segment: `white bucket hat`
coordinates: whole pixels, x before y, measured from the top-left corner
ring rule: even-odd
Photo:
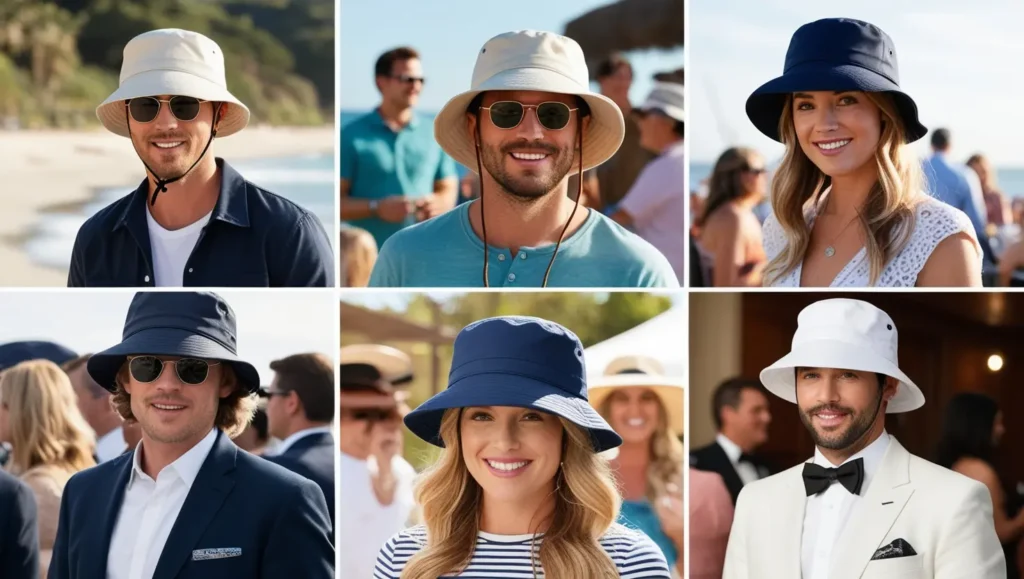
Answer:
[[[144,33],[130,40],[124,48],[119,88],[96,109],[97,116],[108,130],[121,136],[130,137],[124,101],[138,97],[168,95],[188,96],[207,101],[230,103],[227,111],[220,121],[216,136],[225,137],[241,131],[249,123],[249,109],[227,90],[223,52],[215,42],[202,34],[178,29],[162,29]]]
[[[680,84],[663,82],[655,84],[646,101],[638,108],[638,112],[645,114],[652,110],[659,110],[669,117],[677,121],[685,122],[684,87]]]
[[[603,376],[590,382],[588,387],[590,404],[598,411],[603,403],[617,388],[649,388],[659,397],[668,417],[668,426],[677,435],[685,433],[684,409],[685,399],[685,386],[682,380],[673,379],[664,375],[663,367],[656,359],[647,356],[627,355],[613,359],[606,368]]]
[[[608,98],[590,91],[588,70],[582,49],[574,40],[553,33],[527,30],[501,34],[487,41],[478,55],[471,81],[471,89],[449,100],[435,118],[434,127],[435,139],[446,153],[473,172],[478,171],[474,138],[468,131],[466,116],[468,105],[478,94],[488,91],[532,91],[558,93],[579,96],[588,104],[592,120],[584,133],[582,162],[584,171],[604,163],[618,150],[626,131],[621,110]],[[570,174],[578,172],[578,163],[574,162]]]
[[[899,369],[897,357],[898,333],[892,320],[885,312],[866,302],[848,299],[829,299],[814,303],[802,310],[798,317],[798,328],[793,339],[791,352],[761,372],[760,380],[770,392],[792,403],[796,403],[795,369],[800,367],[842,369],[879,373],[899,380],[897,394],[888,402],[887,413],[898,413],[911,411],[925,405],[924,393]]]

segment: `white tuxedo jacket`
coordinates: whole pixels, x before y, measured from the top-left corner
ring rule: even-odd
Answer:
[[[981,483],[912,455],[893,438],[868,489],[862,491],[864,499],[851,514],[848,524],[840,532],[832,552],[829,579],[1006,579],[1006,563],[994,526],[990,493]],[[745,486],[739,496],[728,544],[723,579],[797,579],[801,577],[802,531],[807,498],[802,479],[803,463],[788,470]],[[908,557],[872,560],[875,551],[897,539],[904,539],[918,554]]]

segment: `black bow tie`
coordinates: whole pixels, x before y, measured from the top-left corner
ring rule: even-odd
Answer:
[[[737,463],[745,462],[753,465],[755,462],[754,457],[748,454],[743,453],[738,457]]]
[[[845,487],[850,493],[859,495],[864,478],[863,459],[859,458],[853,461],[844,464],[836,468],[826,468],[813,463],[805,463],[802,476],[807,496],[815,495],[825,491],[833,482],[837,481]]]

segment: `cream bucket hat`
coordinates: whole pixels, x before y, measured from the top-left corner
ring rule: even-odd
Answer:
[[[791,352],[761,372],[760,380],[770,392],[792,403],[796,403],[795,368],[817,368],[844,369],[877,373],[897,379],[899,383],[896,395],[888,402],[887,413],[900,413],[915,410],[925,404],[923,392],[899,369],[897,356],[898,334],[892,319],[882,310],[866,302],[848,299],[829,299],[814,303],[804,309],[798,316],[798,328],[793,338]]]
[[[225,137],[241,131],[249,123],[249,109],[227,90],[223,52],[215,42],[202,34],[178,29],[162,29],[144,33],[130,40],[124,48],[119,88],[96,109],[97,116],[108,130],[121,136],[130,137],[124,101],[138,97],[168,95],[188,96],[207,101],[230,103],[227,111],[220,121],[216,136]]]
[[[435,139],[452,158],[472,171],[477,172],[476,144],[467,127],[466,115],[468,106],[478,94],[488,91],[533,91],[557,93],[580,96],[589,105],[592,120],[584,133],[582,162],[584,171],[604,163],[618,150],[625,133],[623,116],[619,108],[607,97],[590,91],[588,70],[582,49],[574,40],[553,33],[525,30],[501,34],[487,41],[478,54],[471,81],[471,90],[462,93],[448,101],[434,120]],[[574,162],[571,174],[578,172],[578,163]]]
[[[595,409],[599,409],[603,403],[617,388],[646,388],[651,390],[657,395],[665,409],[668,419],[668,426],[676,435],[685,434],[684,412],[685,396],[685,386],[683,381],[665,376],[662,366],[657,360],[646,356],[626,355],[612,360],[606,368],[602,377],[590,382],[590,403]]]

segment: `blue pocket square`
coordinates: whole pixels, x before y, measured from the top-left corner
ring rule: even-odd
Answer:
[[[241,556],[242,552],[241,548],[211,548],[209,549],[201,549],[193,550],[192,555],[192,560],[197,561],[219,559],[237,557]]]

